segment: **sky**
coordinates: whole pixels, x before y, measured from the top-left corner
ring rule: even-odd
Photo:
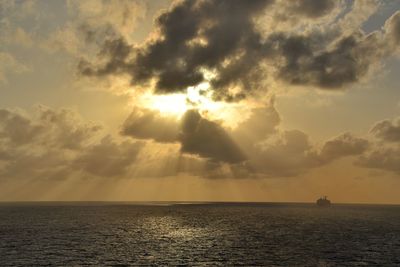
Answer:
[[[400,0],[342,0],[253,0],[144,1],[68,0],[19,1],[0,0],[0,201],[227,201],[312,202],[324,194],[335,203],[377,203],[400,204]]]

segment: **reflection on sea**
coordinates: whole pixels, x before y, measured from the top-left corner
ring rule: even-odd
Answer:
[[[131,205],[127,204],[109,205],[103,203],[87,205],[87,203],[61,205],[0,205],[0,265],[115,265],[119,264],[132,265],[177,265],[194,264],[216,266],[236,265],[311,266],[364,265],[393,266],[400,265],[400,206],[334,205],[328,209],[319,208],[315,205],[297,204],[213,204],[191,205]]]

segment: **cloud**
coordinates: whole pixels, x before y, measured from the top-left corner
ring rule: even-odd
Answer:
[[[85,60],[81,60],[78,65],[78,71],[82,74],[86,76],[99,76],[111,74],[122,73],[129,67],[125,65],[125,61],[129,56],[132,48],[122,37],[117,39],[111,40],[106,40],[103,47],[99,53],[100,56],[106,58],[107,61],[105,65],[98,69],[92,69],[89,62]]]
[[[29,114],[22,110],[0,109],[0,179],[65,179],[71,177],[123,177],[127,175],[129,167],[133,165],[137,155],[143,145],[141,142],[123,141],[101,133],[102,128],[99,124],[84,121],[76,111],[65,109],[53,109],[39,105],[35,110]]]
[[[379,122],[374,125],[370,131],[373,134],[378,138],[384,141],[391,142],[400,142],[400,119],[398,119],[394,121],[388,120],[384,120]]]
[[[269,104],[263,107],[252,108],[250,117],[237,126],[232,132],[232,135],[236,141],[242,143],[246,142],[248,146],[249,145],[256,143],[265,139],[270,135],[276,133],[278,127],[281,121],[280,116],[274,105],[274,99]]]
[[[234,139],[248,159],[244,164],[232,166],[232,170],[229,174],[238,177],[256,177],[287,176],[299,174],[298,163],[294,163],[291,159],[300,155],[296,151],[295,147],[299,148],[301,146],[307,150],[309,148],[308,144],[308,137],[303,133],[299,131],[284,131],[280,129],[281,117],[275,106],[274,97],[270,102],[262,107],[257,107],[253,109],[248,119],[244,121],[240,124],[231,132]],[[296,144],[291,151],[287,144],[293,145]],[[218,172],[214,171],[212,175],[216,176]],[[291,156],[291,154],[296,152],[297,156]]]
[[[398,118],[394,120],[386,119],[378,122],[371,128],[370,133],[376,138],[372,144],[369,150],[365,151],[358,159],[356,163],[358,166],[368,168],[378,169],[396,173],[396,174],[400,174],[400,119]]]
[[[246,160],[238,147],[225,129],[217,122],[206,119],[196,110],[189,110],[183,115],[181,119],[177,119],[173,117],[164,116],[159,112],[154,111],[147,109],[142,109],[136,108],[126,120],[122,126],[121,134],[138,139],[147,139],[162,143],[180,143],[180,152],[191,155],[196,155],[209,160],[219,162],[227,162],[234,163]]]
[[[369,146],[369,142],[365,139],[353,136],[349,133],[345,133],[323,143],[321,147],[311,140],[307,134],[299,130],[287,130],[282,127],[280,115],[276,109],[273,100],[263,108],[255,108],[249,118],[237,127],[233,132],[234,139],[247,157],[246,165],[235,167],[247,172],[247,176],[264,177],[282,177],[295,176],[321,166],[332,162],[343,157],[360,155],[367,150]]]
[[[363,153],[367,150],[369,146],[369,142],[365,139],[356,137],[349,133],[345,133],[333,139],[326,142],[322,148],[320,153],[320,157],[325,161],[331,161],[338,158],[342,157],[347,156],[361,155]]]
[[[294,3],[290,3],[293,13],[299,13],[311,18],[323,16],[331,12],[335,6],[338,1],[332,0],[312,1],[314,0],[298,0],[292,2]]]
[[[280,116],[272,101],[263,107],[254,108],[249,117],[233,129],[223,127],[220,122],[207,119],[196,110],[188,110],[180,120],[164,116],[158,112],[145,109],[135,109],[123,125],[121,133],[136,139],[142,139],[153,140],[161,144],[174,143],[179,145],[182,157],[186,156],[193,157],[191,161],[196,163],[194,167],[177,165],[174,170],[177,174],[183,172],[210,178],[227,178],[266,177],[281,177],[296,176],[344,157],[361,155],[369,149],[370,143],[365,139],[354,136],[348,132],[327,141],[320,147],[311,140],[307,134],[299,130],[290,130],[282,129]]]
[[[235,168],[241,170],[240,174],[246,177],[284,177],[297,176],[314,168],[321,167],[341,158],[352,156],[354,157],[363,155],[370,148],[371,144],[367,139],[355,136],[349,133],[344,133],[332,139],[325,142],[320,146],[311,140],[307,134],[299,130],[291,130],[283,129],[280,123],[280,116],[272,101],[266,107],[255,109],[253,113],[248,120],[239,125],[233,132],[238,137],[234,139],[247,157],[246,164],[236,165]]]
[[[310,85],[328,89],[336,89],[358,81],[368,73],[370,66],[377,63],[387,52],[382,43],[379,31],[366,35],[361,32],[357,32],[341,38],[333,44],[329,45],[333,48],[321,50],[321,36],[307,36],[297,35],[293,36],[277,35],[274,41],[278,49],[284,60],[278,69],[278,77],[285,82],[296,85]]]
[[[249,153],[250,160],[249,163],[253,168],[253,173],[262,177],[279,177],[296,176],[312,168],[321,165],[315,149],[310,142],[308,136],[304,133],[298,130],[287,130],[281,132],[262,143],[252,148]]]
[[[342,1],[326,0],[317,1],[309,0],[296,0],[288,2],[283,0],[275,2],[273,16],[274,20],[278,22],[283,23],[290,21],[293,26],[297,26],[292,23],[301,23],[301,20],[310,19],[319,19],[323,17],[331,14],[336,15],[335,9],[342,6]]]
[[[359,156],[366,152],[369,147],[369,142],[361,138],[355,137],[348,133],[343,134],[331,140],[326,141],[321,148],[311,141],[309,136],[303,132],[298,130],[279,130],[258,144],[243,150],[249,157],[246,168],[250,177],[294,177],[313,169],[329,164],[334,161],[347,156]]]
[[[5,109],[0,109],[0,138],[14,145],[19,146],[27,144],[37,144],[66,149],[78,149],[85,145],[102,127],[97,124],[84,122],[76,111],[65,109],[54,110],[44,106],[37,106],[35,119],[20,111]]]
[[[375,140],[372,147],[362,155],[359,157],[356,163],[359,166],[363,167],[383,170],[400,174],[400,128],[400,119],[396,118],[395,120],[386,119],[376,123],[371,129],[370,133],[379,140]]]
[[[362,1],[356,1],[358,0],[350,2],[346,1],[344,2],[351,7],[351,10],[339,19],[338,25],[332,25],[335,27],[340,27],[340,30],[346,33],[354,32],[354,29],[361,28],[364,23],[374,14],[377,12],[382,3],[382,2],[378,0]]]
[[[156,22],[159,33],[159,38],[149,42],[142,48],[132,49],[134,60],[121,62],[116,71],[122,71],[130,73],[135,83],[146,83],[156,78],[156,91],[160,93],[174,92],[184,90],[189,86],[201,83],[204,79],[204,75],[200,68],[205,68],[210,70],[217,69],[218,77],[212,81],[214,86],[222,88],[226,85],[238,82],[245,84],[252,84],[252,78],[258,73],[254,67],[264,52],[259,42],[261,37],[255,30],[252,21],[252,16],[260,13],[273,1],[183,1],[162,14],[157,18]],[[105,66],[94,67],[94,73],[102,74]],[[225,61],[230,64],[221,64]]]
[[[201,116],[197,110],[189,110],[184,114],[182,121],[182,130],[180,138],[181,144],[181,151],[185,153],[195,154],[208,159],[212,160],[233,163],[243,162],[246,159],[242,152],[225,130],[217,123],[206,119]]]
[[[46,129],[46,139],[59,147],[69,149],[80,149],[86,145],[92,137],[93,137],[102,129],[101,125],[95,123],[85,122],[76,111],[65,109],[55,110],[45,107],[40,107],[40,116],[39,118],[42,124]]]
[[[79,74],[91,77],[114,75],[128,76],[134,86],[155,86],[155,93],[170,93],[185,90],[188,86],[198,84],[208,79],[216,99],[228,101],[241,100],[254,91],[268,90],[267,77],[286,84],[310,86],[332,90],[342,89],[366,76],[371,68],[399,48],[400,13],[396,12],[386,22],[382,29],[367,34],[358,28],[376,9],[375,5],[358,1],[351,7],[340,1],[324,0],[319,1],[301,0],[291,1],[205,1],[177,1],[169,10],[165,10],[155,19],[155,30],[150,38],[140,45],[134,43],[129,37],[146,10],[144,2],[122,1],[69,1],[68,5],[77,21],[70,21],[49,36],[47,48],[59,49],[58,46],[72,54],[85,56],[78,65]],[[195,167],[177,165],[167,173],[173,174],[186,172],[209,177],[271,177],[294,176],[344,157],[361,155],[360,165],[397,171],[398,149],[394,147],[371,148],[369,141],[347,133],[326,142],[320,147],[305,133],[300,130],[282,128],[281,118],[272,101],[264,107],[254,107],[249,118],[233,129],[223,127],[223,122],[214,120],[197,110],[189,110],[180,121],[151,110],[135,108],[124,122],[119,136],[104,135],[100,124],[84,121],[76,111],[41,107],[32,113],[8,109],[0,109],[0,177],[68,177],[76,175],[92,177],[130,177],[144,145],[159,143],[162,151],[168,145],[178,146],[173,162],[188,161]],[[375,125],[371,131],[380,140],[389,143],[398,142],[399,122],[386,120]],[[7,75],[28,70],[13,55],[0,52],[0,80],[6,81]],[[15,35],[19,42],[29,44],[32,40],[21,27]],[[268,21],[261,30],[258,18],[271,17],[274,21]],[[99,58],[94,60],[84,52],[98,53]],[[368,10],[367,15],[355,14],[355,9]],[[101,50],[90,49],[91,45],[101,45]]]
[[[368,168],[384,170],[400,174],[400,146],[394,147],[381,146],[374,149],[363,155],[357,160],[356,164],[361,167]]]
[[[397,45],[397,13],[388,19],[383,30],[366,34],[358,28],[361,24],[357,23],[352,29],[348,21],[358,21],[366,18],[376,10],[376,4],[365,5],[355,4],[340,20],[338,8],[345,12],[346,6],[336,1],[316,1],[300,0],[285,4],[281,3],[275,4],[271,1],[183,1],[175,4],[156,19],[156,36],[140,46],[134,46],[122,37],[104,43],[103,51],[109,51],[102,56],[108,59],[102,65],[82,60],[79,66],[81,75],[100,76],[125,73],[131,75],[133,84],[149,86],[155,85],[155,93],[166,93],[184,91],[187,87],[197,85],[207,79],[210,83],[216,99],[228,101],[240,100],[254,91],[268,89],[265,83],[267,75],[287,84],[311,86],[326,89],[340,89],[365,77],[373,66],[377,65],[384,58],[394,53],[396,47],[385,42],[388,38]],[[330,23],[323,24],[319,27],[309,27],[302,31],[296,31],[291,27],[281,28],[275,32],[273,27],[261,27],[265,32],[261,31],[257,18],[274,14],[275,24],[286,20],[285,16],[277,16],[276,10],[288,13],[292,12],[309,19],[310,26],[320,18],[331,14]],[[367,10],[368,16],[359,16],[360,10]],[[208,73],[213,73],[207,78]]]
[[[397,46],[398,47],[400,43],[400,11],[396,11],[386,22],[384,28],[385,29],[387,33],[387,37],[389,41],[393,46]]]
[[[97,144],[90,146],[75,159],[72,165],[83,171],[95,176],[108,177],[122,176],[126,174],[128,169],[135,161],[138,154],[143,146],[143,143],[137,142],[134,143],[127,141],[120,143],[116,143],[110,136],[106,136]]]
[[[154,111],[149,109],[139,108],[135,108],[129,116],[122,125],[121,134],[126,136],[130,136],[139,139],[151,139],[158,142],[177,142],[179,137],[180,129],[179,124],[176,119],[172,117],[164,116],[159,112]]]
[[[0,109],[0,136],[3,141],[7,141],[13,144],[17,145],[21,145],[32,142],[34,140],[43,132],[43,126],[41,125],[35,124],[27,117],[17,112],[5,109]]]
[[[360,156],[356,163],[359,166],[397,171],[398,149],[390,148],[370,150],[370,143],[366,140],[346,133],[326,142],[319,148],[304,132],[297,130],[286,130],[281,128],[279,115],[272,102],[262,108],[255,108],[253,114],[235,129],[223,128],[220,122],[207,119],[196,110],[188,110],[181,119],[173,121],[157,112],[146,110],[136,109],[124,123],[121,132],[124,136],[129,136],[135,139],[154,140],[155,150],[150,149],[142,155],[144,149],[149,143],[142,141],[134,141],[102,134],[101,125],[83,120],[76,111],[65,109],[53,109],[41,106],[37,107],[35,112],[28,114],[22,110],[0,109],[0,179],[65,179],[71,177],[154,177],[187,174],[210,178],[288,177],[298,175],[346,156]],[[158,165],[160,161],[166,162],[155,169],[150,166]],[[159,130],[164,126],[169,128],[168,132]]]

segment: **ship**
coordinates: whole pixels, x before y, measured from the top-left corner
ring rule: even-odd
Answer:
[[[331,201],[327,199],[327,196],[322,196],[324,197],[319,198],[316,202],[317,205],[322,207],[326,207],[331,205]]]

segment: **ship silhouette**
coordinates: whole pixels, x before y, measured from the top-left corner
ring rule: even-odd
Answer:
[[[318,206],[322,206],[324,207],[329,206],[331,205],[331,201],[327,199],[327,196],[324,196],[320,198],[316,201],[316,203]]]

